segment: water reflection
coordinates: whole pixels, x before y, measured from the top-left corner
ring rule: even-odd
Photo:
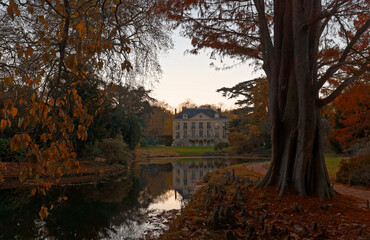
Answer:
[[[188,199],[192,194],[196,184],[198,181],[202,180],[205,175],[209,172],[221,167],[230,165],[230,161],[224,159],[220,160],[212,160],[193,162],[182,161],[180,162],[172,162],[173,169],[172,167],[173,181],[173,187],[176,192],[176,198],[179,193],[183,199]]]
[[[240,163],[238,160],[211,160],[194,159],[177,161],[166,164],[153,164],[141,166],[137,175],[129,178],[120,178],[113,181],[101,183],[94,185],[75,186],[66,188],[54,188],[45,196],[30,197],[30,190],[10,190],[0,191],[0,239],[130,239],[136,239],[144,237],[148,232],[153,238],[166,228],[167,215],[162,211],[177,210],[181,209],[194,190],[195,183],[208,173],[220,167]],[[56,206],[45,221],[38,220],[38,212],[42,204]],[[67,195],[69,199],[61,203],[55,202],[59,195]],[[170,212],[173,216],[176,212]]]

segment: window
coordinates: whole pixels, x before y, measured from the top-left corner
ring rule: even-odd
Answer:
[[[219,123],[215,123],[215,129],[218,129],[219,127]]]
[[[211,123],[209,122],[207,122],[207,129],[210,129],[211,127]]]
[[[207,138],[210,138],[211,136],[211,130],[207,130]]]
[[[223,138],[226,138],[226,131],[227,130],[223,129]]]
[[[183,124],[183,129],[187,129],[187,123],[185,121]]]
[[[176,137],[177,139],[180,138],[180,132],[178,130],[176,133]]]
[[[183,134],[184,132],[183,138],[187,138],[187,130],[184,130]]]
[[[195,138],[195,130],[191,130],[191,137],[194,138]]]
[[[200,175],[200,178],[204,177],[203,176],[203,170],[201,170],[199,171]]]
[[[175,126],[175,129],[180,129],[180,123],[177,122]]]
[[[200,115],[199,114],[199,118],[202,118],[204,116]]]
[[[203,130],[199,130],[199,137],[203,137]]]
[[[202,129],[203,129],[203,122],[199,122],[199,128]]]
[[[191,124],[191,128],[194,129],[195,129],[195,122],[192,122]]]
[[[214,118],[219,118],[219,114],[217,113],[215,113]]]
[[[188,117],[188,115],[184,113],[183,115],[183,119],[187,119]]]
[[[215,137],[218,138],[219,138],[219,130],[216,130],[215,133]]]

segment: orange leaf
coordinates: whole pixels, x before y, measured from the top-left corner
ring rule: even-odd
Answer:
[[[10,145],[11,149],[11,151],[16,151],[20,148],[22,147],[22,142],[20,136],[17,134],[15,134],[11,141]]]
[[[1,121],[1,131],[2,131],[6,128],[7,124],[7,121],[3,119]]]
[[[11,110],[11,115],[13,119],[17,114],[18,110],[18,109],[13,106],[12,105],[10,112]]]
[[[36,191],[36,188],[33,188],[31,192],[32,195],[35,195]]]

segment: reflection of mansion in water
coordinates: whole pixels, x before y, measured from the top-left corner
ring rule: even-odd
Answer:
[[[202,180],[205,175],[209,172],[221,167],[221,166],[225,166],[230,165],[230,162],[224,159],[222,160],[212,160],[201,162],[172,162],[173,170],[172,168],[173,174],[173,189],[181,195],[183,199],[188,199],[191,195],[197,181]]]
[[[173,146],[213,146],[220,142],[227,142],[227,126],[228,118],[225,116],[209,108],[184,108],[182,112],[175,116],[173,120]]]

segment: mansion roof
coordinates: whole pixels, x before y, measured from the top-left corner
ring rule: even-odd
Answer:
[[[186,114],[187,114],[187,119],[189,119],[201,113],[211,118],[215,118],[215,114],[217,114],[218,113],[210,108],[184,108],[182,112],[181,112],[173,118],[176,119],[183,119],[183,115]],[[218,119],[226,119],[228,118],[224,115],[220,114],[219,115]]]

